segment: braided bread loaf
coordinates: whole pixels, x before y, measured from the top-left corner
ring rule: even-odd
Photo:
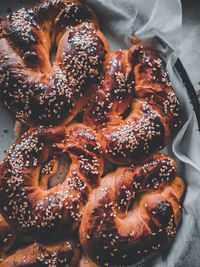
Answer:
[[[50,233],[64,234],[68,234],[74,230],[78,226],[91,189],[98,186],[102,172],[103,164],[100,152],[100,145],[96,135],[93,130],[81,124],[72,124],[66,128],[62,125],[55,128],[41,127],[29,130],[11,149],[0,168],[0,196],[1,200],[0,207],[1,212],[17,232],[31,240],[36,240],[45,236]],[[63,153],[68,153],[72,161],[68,174],[63,183],[48,189],[39,187],[39,178],[47,180],[57,169],[57,160],[58,155]]]
[[[109,44],[100,30],[95,13],[81,0],[44,0],[30,8],[23,8],[9,15],[5,20],[0,19],[0,102],[22,122],[29,126],[44,125],[37,128],[32,128],[24,134],[8,153],[0,169],[0,211],[5,218],[0,225],[0,241],[3,240],[0,252],[3,256],[13,245],[17,234],[22,241],[34,242],[29,246],[12,253],[2,262],[0,266],[92,266],[111,266],[121,264],[125,265],[133,263],[152,253],[168,246],[173,238],[181,219],[180,199],[184,191],[184,181],[178,176],[176,163],[169,157],[154,153],[166,146],[177,132],[181,124],[181,115],[179,102],[169,80],[163,63],[156,53],[141,44],[133,45],[130,49],[117,51],[110,54]],[[72,162],[63,183],[48,188],[49,179],[59,170],[59,157],[67,152]],[[101,180],[103,169],[103,155],[109,161],[117,164],[126,165],[107,175]],[[80,224],[79,237],[85,254],[79,262],[79,250],[74,242],[68,241],[69,233],[74,235]],[[84,124],[73,123],[65,127],[85,105],[90,97],[90,102],[84,111]],[[51,66],[51,53],[54,46],[58,48],[54,64]],[[47,243],[49,237],[57,243]]]
[[[82,1],[74,0],[47,0],[27,9],[23,8],[13,13],[5,20],[0,21],[0,102],[15,115],[17,119],[30,125],[36,125],[40,124],[45,125],[67,123],[71,121],[72,119],[87,101],[91,94],[95,92],[100,79],[104,73],[107,55],[109,52],[109,46],[107,41],[102,33],[99,29],[96,17],[90,8],[85,5]],[[49,57],[51,50],[54,46],[58,48],[55,61],[52,68]]]
[[[104,266],[127,265],[142,259],[144,256],[168,246],[175,234],[181,218],[181,213],[180,200],[184,190],[184,181],[179,177],[177,177],[177,167],[175,162],[170,158],[164,155],[156,154],[153,158],[146,161],[142,164],[119,168],[115,171],[106,175],[98,188],[94,189],[90,196],[83,215],[80,228],[80,241],[85,253],[94,261]]]
[[[133,45],[129,50],[123,50],[114,52],[110,55],[108,68],[101,86],[88,107],[85,112],[84,119],[84,123],[97,129],[101,140],[105,155],[108,160],[118,164],[125,164],[144,159],[167,145],[172,138],[177,132],[180,127],[181,121],[181,115],[179,102],[175,93],[171,86],[163,63],[156,53],[141,44]],[[128,105],[130,109],[128,115],[127,110]]]

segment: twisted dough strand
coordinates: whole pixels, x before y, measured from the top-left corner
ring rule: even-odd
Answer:
[[[163,63],[156,53],[140,44],[132,46],[129,50],[114,51],[110,56],[108,68],[105,74],[105,78],[102,82],[100,88],[92,100],[85,112],[84,117],[84,123],[98,130],[106,158],[114,163],[121,164],[126,164],[143,160],[167,145],[177,132],[181,124],[181,115],[180,104],[168,78],[168,76]]]
[[[101,266],[114,266],[118,264],[125,265],[131,264],[154,252],[167,246],[174,237],[181,218],[181,213],[180,200],[184,190],[184,181],[179,177],[177,177],[177,167],[174,161],[165,155],[157,154],[152,159],[146,160],[143,164],[130,167],[122,167],[113,172],[106,175],[98,188],[94,189],[90,196],[83,215],[81,223],[79,236],[82,247],[86,255]]]
[[[48,244],[34,243],[27,247],[18,250],[7,257],[0,265],[2,267],[15,267],[19,266],[24,267],[30,266],[39,267],[61,267],[63,266],[76,267],[78,263],[79,259],[79,250],[75,242],[69,241],[62,241],[52,244]]]

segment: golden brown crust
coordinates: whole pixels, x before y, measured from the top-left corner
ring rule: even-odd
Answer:
[[[103,162],[101,156],[101,150],[98,138],[93,130],[81,124],[72,124],[66,128],[62,125],[54,128],[42,127],[31,129],[11,148],[0,168],[0,197],[2,201],[0,205],[0,209],[5,217],[13,226],[13,228],[23,236],[36,240],[52,233],[59,233],[63,235],[72,232],[79,224],[82,215],[83,209],[86,203],[90,192],[92,188],[98,186],[103,169]],[[50,177],[56,171],[57,161],[57,157],[63,153],[68,153],[72,161],[69,171],[63,183],[49,189],[39,187],[39,177]]]
[[[0,265],[2,267],[18,267],[16,266],[25,267],[32,267],[30,266],[39,267],[47,266],[52,267],[63,267],[61,266],[77,267],[79,259],[79,250],[74,242],[70,241],[64,241],[54,244],[43,244],[35,243],[25,248],[20,249],[13,253],[4,260]]]
[[[84,117],[84,123],[97,129],[101,138],[105,156],[109,160],[118,164],[127,164],[136,161],[145,159],[168,144],[180,127],[181,121],[181,114],[179,102],[170,82],[163,63],[156,53],[141,44],[133,45],[129,50],[116,51],[112,53],[109,58],[109,65],[99,90],[94,97],[86,111]]]
[[[109,52],[109,46],[107,41],[103,34],[98,27],[98,23],[94,14],[82,1],[51,0],[47,0],[27,9],[23,8],[12,13],[6,20],[2,22],[2,33],[0,37],[0,100],[3,105],[15,115],[17,119],[30,125],[56,125],[70,122],[77,113],[83,106],[97,89],[97,85],[104,74],[105,67],[107,63],[107,59]],[[49,55],[53,46],[58,47],[55,61],[52,67],[50,62]]]
[[[175,234],[181,219],[180,199],[184,191],[184,184],[181,178],[177,176],[177,165],[170,157],[154,153],[167,145],[178,130],[181,124],[180,106],[162,62],[155,52],[140,44],[133,45],[130,49],[117,51],[110,54],[109,44],[101,31],[95,13],[81,0],[42,0],[39,4],[13,12],[4,20],[0,18],[0,102],[20,120],[29,126],[48,125],[30,129],[11,149],[0,167],[0,211],[6,219],[0,217],[0,254],[5,254],[14,243],[16,232],[23,240],[35,242],[28,247],[22,248],[8,256],[0,265],[4,267],[25,266],[101,266],[126,265],[134,262],[169,245]],[[59,167],[59,157],[67,152],[72,162],[64,182],[48,189],[49,178],[56,173]],[[85,254],[79,262],[79,250],[74,242],[62,240],[77,229],[81,222],[79,237]],[[107,160],[119,164],[126,164],[126,166],[108,174],[100,181],[103,170],[103,153]],[[87,103],[88,99],[92,99],[84,114],[84,123],[98,131],[97,132],[82,124],[72,124],[65,127]],[[51,67],[50,54],[54,45],[58,48],[54,64]],[[50,237],[51,241],[55,237],[60,240],[57,244],[42,243]],[[17,136],[22,128],[16,127]],[[127,166],[135,161],[136,165]]]
[[[174,161],[169,157],[157,153],[152,159],[147,160],[142,164],[129,167],[118,168],[115,172],[108,174],[103,178],[99,187],[93,190],[90,196],[84,212],[80,228],[79,236],[82,247],[86,255],[100,265],[110,266],[114,266],[118,264],[131,264],[154,252],[167,246],[173,238],[180,222],[181,216],[180,200],[184,190],[184,183],[182,179],[177,176],[177,167]]]

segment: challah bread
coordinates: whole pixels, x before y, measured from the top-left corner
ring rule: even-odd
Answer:
[[[0,167],[0,209],[2,213],[16,231],[29,240],[35,240],[43,238],[51,233],[58,234],[69,234],[78,227],[89,194],[93,188],[99,185],[100,180],[103,170],[103,163],[99,141],[93,130],[81,124],[72,124],[66,128],[63,126],[58,126],[54,128],[45,127],[33,128],[26,132],[22,138],[14,145],[8,153],[3,163]],[[56,173],[58,166],[58,161],[57,157],[63,153],[68,153],[72,161],[69,171],[63,183],[48,189],[47,184],[48,178]],[[40,179],[43,186],[42,189],[39,184]]]
[[[170,82],[162,60],[158,57],[156,53],[143,45],[139,44],[133,46],[128,50],[114,51],[109,58],[109,64],[105,74],[105,78],[102,82],[100,88],[86,109],[84,116],[84,123],[98,130],[106,159],[118,164],[126,164],[143,160],[167,145],[172,138],[177,134],[181,124],[181,114],[179,102]]]
[[[104,73],[109,52],[109,46],[107,41],[103,34],[99,29],[98,23],[96,17],[90,8],[85,5],[83,1],[73,0],[45,0],[29,8],[25,8],[12,12],[6,19],[1,21],[0,40],[0,101],[9,111],[15,115],[17,119],[32,126],[39,125],[56,125],[70,122],[97,89],[99,81]],[[52,67],[49,59],[53,47],[57,47],[57,52],[54,64]]]
[[[177,167],[175,162],[169,157],[157,153],[152,159],[147,160],[143,163],[129,167],[122,167],[113,172],[108,174],[103,178],[99,187],[93,190],[89,198],[89,200],[84,211],[81,223],[79,236],[82,247],[86,255],[101,266],[107,266],[126,265],[134,263],[140,260],[150,254],[168,246],[176,234],[176,230],[181,220],[181,213],[180,200],[184,190],[184,183],[182,179],[177,176]]]
[[[181,210],[180,201],[184,191],[184,182],[177,174],[177,165],[170,157],[155,153],[167,145],[177,133],[181,125],[181,111],[179,102],[170,82],[164,64],[155,52],[140,43],[132,45],[130,49],[116,51],[111,54],[108,42],[100,30],[96,14],[81,0],[43,0],[31,7],[20,9],[11,13],[6,19],[0,19],[0,103],[15,116],[18,121],[15,129],[17,142],[10,150],[0,167],[0,212],[5,217],[0,218],[0,254],[2,258],[1,267],[30,266],[69,266],[73,267],[122,266],[134,263],[149,255],[167,247],[174,237],[181,220]],[[114,164],[124,165],[102,177],[105,158],[108,167],[114,168]],[[69,235],[76,236],[78,232],[81,245],[81,260],[77,243],[69,240]],[[83,123],[70,123],[78,113],[84,109]],[[61,170],[65,181],[54,184],[51,179]],[[17,250],[6,255],[18,236],[20,241],[14,245]],[[71,166],[65,170],[66,154],[71,160]],[[21,122],[27,127],[33,127],[18,138],[25,129]],[[52,52],[57,49],[54,64]]]

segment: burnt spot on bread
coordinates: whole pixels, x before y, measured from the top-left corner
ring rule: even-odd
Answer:
[[[84,21],[89,20],[87,21],[92,20],[93,16],[93,15],[90,10],[86,6],[82,4],[80,5],[73,3],[67,3],[67,8],[63,9],[58,15],[56,19],[56,27],[59,27],[59,30],[63,31],[63,28],[69,25],[76,25],[81,23]]]
[[[173,213],[172,214],[172,209],[170,209],[171,206],[169,202],[165,201],[161,201],[163,202],[158,203],[157,208],[157,212],[159,219],[160,217],[162,221],[162,218],[165,218],[166,220],[163,221],[164,224],[166,222],[167,224],[167,221],[169,221],[169,219]],[[171,211],[171,215],[170,213]],[[168,220],[167,219],[168,218]]]
[[[159,221],[163,227],[163,231],[166,233],[167,237],[171,237],[175,236],[176,232],[176,224],[175,222],[173,209],[171,205],[168,201],[163,201],[159,203],[158,204],[156,208],[156,217],[158,217]]]
[[[27,51],[29,49],[34,45],[37,44],[38,39],[38,35],[37,34],[39,29],[38,29],[34,14],[31,9],[29,10],[23,8],[16,11],[13,11],[9,17],[8,17],[6,22],[5,25],[5,36],[7,35],[8,38],[18,47],[22,48],[23,51]]]
[[[35,66],[38,62],[38,57],[37,53],[33,52],[29,52],[31,51],[27,52],[24,54],[24,59],[26,64],[31,66]]]

